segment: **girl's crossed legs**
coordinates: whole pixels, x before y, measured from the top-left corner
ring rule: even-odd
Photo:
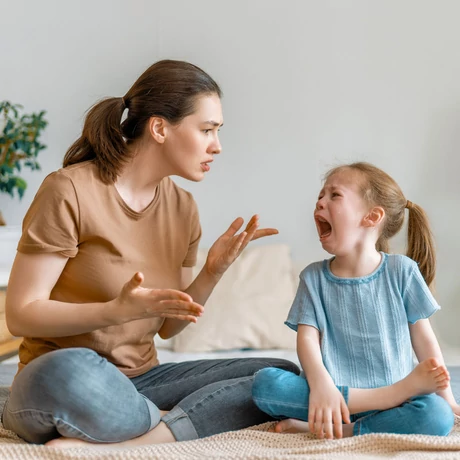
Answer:
[[[437,360],[432,358],[422,362],[404,379],[390,386],[373,389],[357,389],[345,387],[338,387],[344,397],[351,415],[351,423],[343,426],[344,436],[372,433],[423,434],[445,436],[451,431],[454,423],[454,416],[451,408],[445,400],[434,393],[446,387],[449,377],[446,367],[438,365]],[[299,376],[279,369],[265,368],[256,374],[253,386],[253,398],[259,408],[276,419],[283,419],[275,427],[275,432],[308,432],[308,407],[310,391],[305,375]]]

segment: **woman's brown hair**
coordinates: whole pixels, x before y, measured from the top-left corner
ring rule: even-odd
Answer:
[[[114,183],[123,166],[131,158],[127,146],[141,136],[149,119],[153,116],[161,117],[173,124],[177,124],[195,111],[195,103],[198,96],[215,94],[221,98],[222,93],[217,83],[205,72],[195,65],[183,61],[161,60],[149,67],[138,79],[124,96],[107,98],[95,104],[88,112],[81,135],[66,152],[63,163],[64,167],[92,159],[97,166],[102,180],[106,183]],[[126,108],[128,110],[126,119],[121,124],[121,118]]]
[[[358,173],[361,177],[360,184],[363,196],[371,206],[378,206],[384,209],[385,215],[381,233],[375,248],[380,251],[389,252],[389,239],[398,233],[402,228],[406,209],[408,209],[408,232],[407,251],[406,255],[418,263],[420,271],[428,286],[431,286],[435,278],[436,260],[434,241],[427,216],[422,208],[406,199],[401,189],[391,176],[373,165],[365,162],[358,162],[350,164],[339,166],[330,170],[326,175],[325,179],[343,171],[350,170]]]

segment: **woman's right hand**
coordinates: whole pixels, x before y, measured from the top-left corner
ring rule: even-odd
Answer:
[[[144,280],[144,276],[141,272],[137,272],[123,287],[118,297],[115,300],[117,312],[121,308],[123,312],[122,316],[131,320],[153,317],[171,318],[188,321],[196,323],[198,317],[200,317],[204,310],[203,306],[194,302],[190,295],[178,290],[170,289],[150,289],[140,286]]]
[[[329,439],[338,438],[342,438],[342,420],[346,423],[350,423],[349,410],[341,393],[333,383],[323,382],[323,384],[311,390],[309,400],[309,405],[308,422],[310,432],[315,433],[319,439],[325,438]]]

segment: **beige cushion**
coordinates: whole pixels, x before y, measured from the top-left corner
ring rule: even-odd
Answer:
[[[295,349],[296,334],[284,324],[296,290],[296,284],[288,245],[271,245],[248,247],[226,272],[206,303],[204,313],[197,324],[190,324],[187,328],[174,338],[173,349],[178,352],[198,352],[246,348],[263,349],[277,348],[286,349]],[[197,265],[194,269],[194,276],[200,271],[206,260],[207,250],[199,249]]]

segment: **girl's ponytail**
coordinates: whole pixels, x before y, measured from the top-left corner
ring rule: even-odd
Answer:
[[[407,253],[406,255],[418,263],[420,271],[426,282],[430,288],[435,278],[436,263],[436,259],[434,241],[427,215],[421,207],[407,200],[406,206],[409,215],[408,220],[408,234]]]

